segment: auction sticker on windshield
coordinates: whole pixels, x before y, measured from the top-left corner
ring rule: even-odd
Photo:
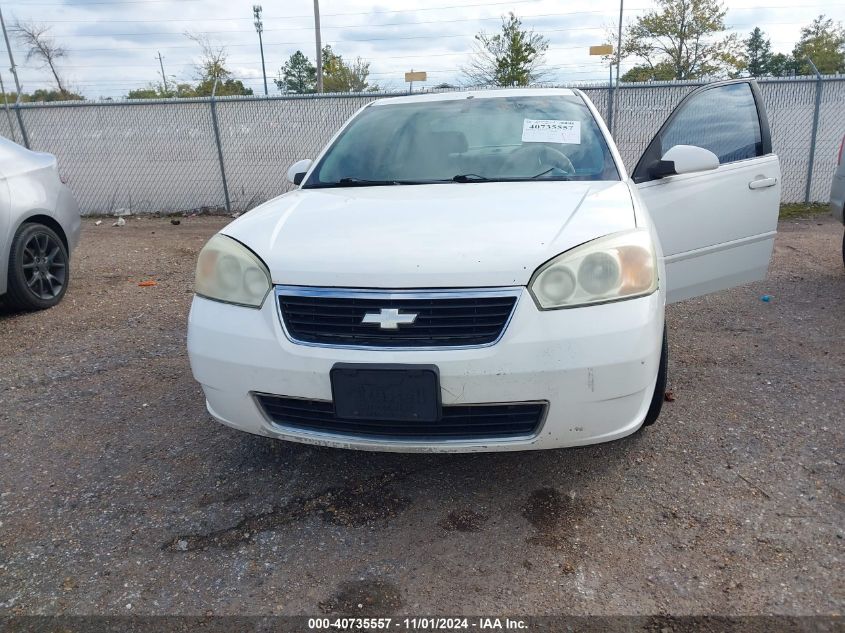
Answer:
[[[544,120],[524,119],[522,137],[522,142],[536,142],[570,144],[581,144],[581,126],[580,121],[554,120]]]

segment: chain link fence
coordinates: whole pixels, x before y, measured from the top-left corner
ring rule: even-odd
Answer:
[[[314,157],[351,115],[370,101],[390,95],[368,94],[81,102],[12,105],[0,117],[0,134],[21,143],[26,138],[31,149],[57,155],[62,176],[75,193],[84,214],[110,214],[122,208],[137,213],[213,210],[245,211],[292,188],[285,180],[286,168],[301,157]],[[783,176],[783,202],[827,201],[839,145],[845,130],[845,76],[759,80]],[[581,86],[607,120],[612,107],[611,127],[629,172],[664,120],[684,96],[701,84],[686,82],[663,82],[643,84],[623,84],[611,91],[607,86]]]

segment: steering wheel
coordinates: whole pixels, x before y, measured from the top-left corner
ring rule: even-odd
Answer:
[[[504,166],[517,172],[530,171],[529,177],[541,172],[545,169],[558,169],[566,175],[575,175],[575,169],[570,159],[562,152],[545,144],[525,144],[508,155]]]

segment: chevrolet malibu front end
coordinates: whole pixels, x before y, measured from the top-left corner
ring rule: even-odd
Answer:
[[[263,205],[224,228],[204,247],[197,265],[196,295],[190,314],[188,346],[192,369],[214,418],[236,429],[279,439],[349,448],[402,451],[482,451],[556,448],[602,442],[628,435],[659,412],[661,365],[665,365],[664,293],[659,281],[659,245],[595,109],[582,95],[566,90],[450,94],[376,101],[357,114],[308,170],[300,188]]]

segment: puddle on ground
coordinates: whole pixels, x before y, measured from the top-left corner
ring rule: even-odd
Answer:
[[[522,508],[522,516],[531,523],[536,530],[535,534],[527,539],[529,543],[548,547],[561,547],[566,541],[576,520],[584,513],[583,503],[575,500],[567,495],[562,495],[556,488],[542,488],[533,491]]]
[[[345,582],[341,584],[337,593],[329,599],[319,603],[319,607],[324,613],[331,614],[356,615],[388,615],[403,605],[399,588],[390,582],[379,580],[359,580],[357,581]]]
[[[439,527],[447,531],[470,532],[477,532],[482,530],[484,522],[488,519],[486,516],[472,510],[466,509],[454,510],[438,523]]]
[[[406,509],[412,501],[396,493],[392,486],[394,482],[408,474],[386,473],[353,485],[328,489],[307,498],[296,498],[269,512],[247,516],[233,526],[210,532],[180,535],[161,546],[166,551],[181,552],[213,548],[230,548],[251,540],[257,533],[275,530],[285,525],[306,519],[311,516],[318,516],[325,522],[333,525],[355,527],[369,524],[375,521],[391,519]]]

